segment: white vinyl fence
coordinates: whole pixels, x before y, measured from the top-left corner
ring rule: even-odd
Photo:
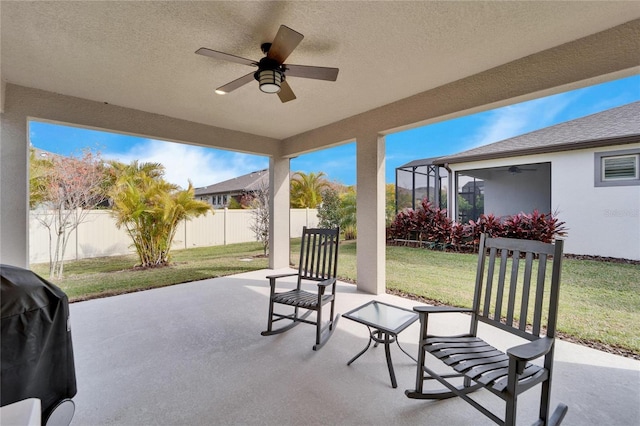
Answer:
[[[222,209],[180,224],[173,242],[173,249],[193,248],[256,241],[255,235],[250,228],[253,218],[251,210]],[[131,241],[124,229],[118,229],[109,211],[103,210],[93,210],[71,235],[65,254],[65,260],[74,260],[86,258],[109,256],[136,253],[131,247]],[[38,216],[42,216],[46,213],[31,211],[29,222],[29,231],[30,263],[41,263],[49,261],[49,231],[38,221]],[[290,232],[292,237],[300,237],[303,226],[314,227],[318,225],[317,209],[291,209],[290,220]]]

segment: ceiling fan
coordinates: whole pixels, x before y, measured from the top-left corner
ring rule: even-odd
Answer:
[[[195,52],[197,54],[250,66],[257,67],[257,70],[219,87],[214,91],[218,94],[226,94],[254,80],[258,80],[260,91],[267,93],[277,93],[282,103],[297,99],[286,80],[287,77],[298,77],[331,81],[336,81],[339,69],[335,68],[285,64],[284,62],[287,58],[303,39],[303,35],[284,25],[281,25],[272,43],[262,43],[261,48],[266,57],[256,61],[217,51],[202,47]]]
[[[506,171],[510,173],[511,174],[518,174],[523,172],[524,171],[536,171],[538,170],[534,168],[532,169],[526,168],[522,168],[518,166],[510,166]]]

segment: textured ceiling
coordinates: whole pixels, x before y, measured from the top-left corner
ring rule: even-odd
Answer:
[[[23,2],[1,1],[1,78],[6,82],[279,139],[283,139],[349,117],[640,17],[638,2],[236,2]],[[194,54],[198,48],[205,47],[252,59],[261,58],[260,43],[271,41],[282,23],[306,36],[286,62],[296,64],[335,67],[341,69],[336,83],[291,77],[287,80],[299,99],[282,105],[277,96],[260,93],[256,81],[222,97],[213,93],[215,88],[250,72],[251,68]]]

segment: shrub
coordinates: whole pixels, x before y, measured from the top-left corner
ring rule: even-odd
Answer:
[[[340,212],[340,199],[338,191],[330,186],[321,193],[322,202],[318,207],[317,215],[319,220],[318,227],[323,228],[335,228],[340,226],[341,217]]]
[[[504,237],[504,227],[501,221],[501,218],[491,214],[481,214],[479,218],[476,221],[470,220],[467,226],[468,228],[466,234],[468,237],[464,244],[465,251],[476,252],[480,241],[480,235],[484,233],[492,237]]]
[[[426,243],[430,248],[445,249],[451,245],[451,238],[453,222],[447,217],[446,210],[434,207],[430,202],[423,200],[421,206],[418,210],[406,209],[399,213],[393,221],[387,230],[388,238],[393,239],[415,240],[420,243]]]
[[[432,249],[447,249],[464,252],[477,252],[481,233],[485,233],[492,237],[505,237],[536,240],[550,243],[555,237],[566,235],[565,222],[561,222],[552,213],[542,214],[536,210],[530,214],[521,213],[502,218],[491,214],[483,214],[475,221],[471,220],[466,224],[454,222],[447,217],[446,210],[434,207],[430,202],[423,200],[418,210],[406,209],[398,214],[387,229],[387,240],[403,240],[414,241],[420,246],[425,246]]]
[[[424,212],[424,216],[422,232],[422,240],[425,240],[434,245],[432,248],[444,249],[450,246],[451,240],[452,220],[448,218],[446,210],[434,207],[432,203],[424,200],[423,199],[420,212]]]
[[[544,242],[552,242],[555,236],[562,236],[566,235],[566,231],[565,222],[561,222],[555,217],[551,213],[547,214],[542,214],[537,210],[530,214],[521,213],[507,217],[504,222],[504,236],[508,237],[543,241]]]

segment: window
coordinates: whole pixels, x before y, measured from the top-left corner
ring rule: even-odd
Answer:
[[[603,157],[602,160],[602,180],[634,179],[638,178],[638,155],[627,155],[625,156]]]
[[[623,186],[640,185],[640,149],[626,150],[595,153],[595,186]]]

